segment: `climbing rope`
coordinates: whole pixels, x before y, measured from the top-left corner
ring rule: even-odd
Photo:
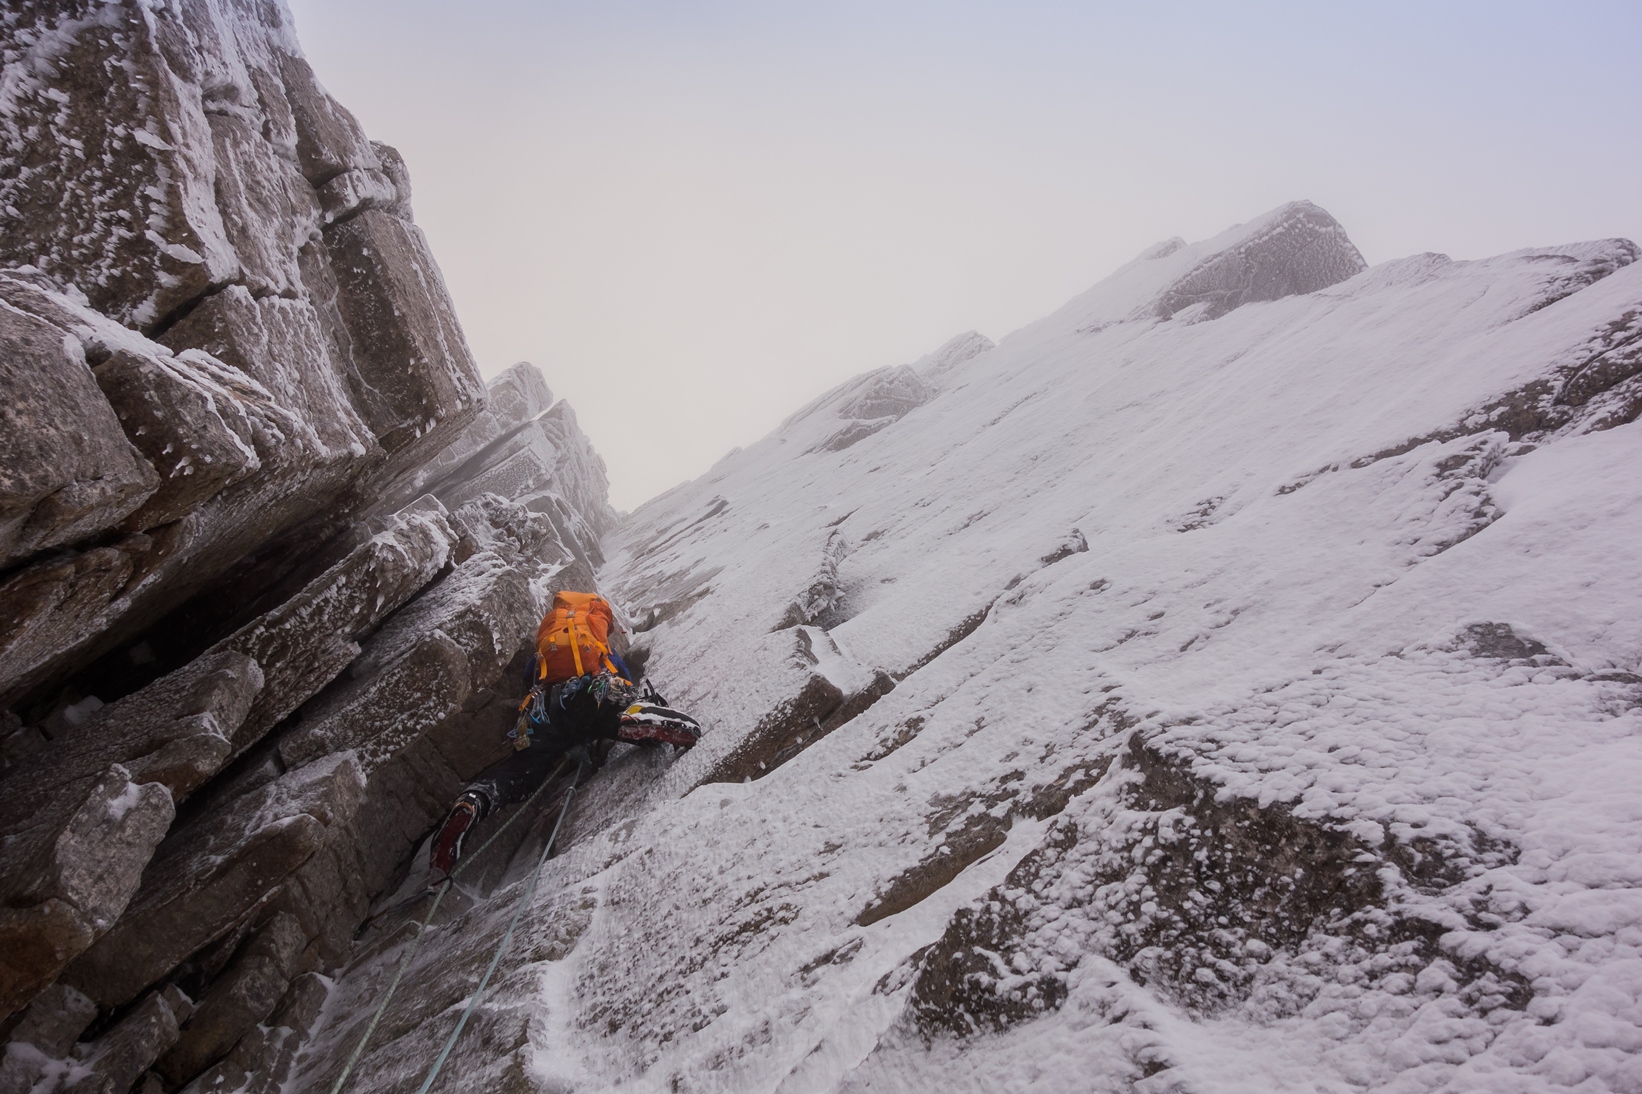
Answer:
[[[458,1022],[446,1041],[438,1057],[416,1094],[427,1094],[451,1052],[468,1020],[474,1012],[488,984],[511,940],[524,910],[530,905],[543,867],[552,849],[586,765],[584,760],[578,767],[576,775],[566,795],[559,815],[525,891],[516,907],[511,921],[480,982]]]
[[[485,851],[521,816],[529,812],[530,806],[567,767],[570,761],[566,756],[522,806],[470,855],[463,858],[438,885],[438,891],[433,902],[419,925],[413,944],[399,965],[386,993],[331,1089],[330,1094],[339,1094],[385,1013],[404,974],[414,959],[427,933],[428,926],[458,873],[471,863],[479,860]],[[537,878],[557,835],[572,796],[583,771],[583,766],[578,766],[577,774],[555,826],[529,885],[530,892],[534,891]],[[434,1069],[435,1075],[455,1040],[454,1033]],[[514,926],[510,924],[503,948],[511,938]],[[468,1018],[465,1013],[457,1028],[458,1034]],[[493,971],[500,956],[500,948],[490,967]],[[431,1075],[422,1090],[426,1090],[433,1080]],[[519,919],[516,910],[514,924]],[[478,991],[483,992],[484,982]]]

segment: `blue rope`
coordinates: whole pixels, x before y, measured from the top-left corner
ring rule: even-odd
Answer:
[[[427,933],[427,929],[444,896],[448,892],[455,875],[471,863],[478,860],[483,854],[513,823],[518,817],[524,815],[534,801],[565,768],[569,762],[567,758],[562,760],[552,773],[508,820],[501,825],[486,841],[469,856],[465,857],[439,884],[440,888],[433,903],[419,925],[413,945],[400,963],[386,993],[331,1089],[329,1094],[340,1094],[346,1082],[383,1016],[403,976],[420,948]],[[584,767],[579,766],[570,793],[573,794]],[[560,828],[557,823],[547,845],[549,850]],[[561,824],[564,816],[563,809],[558,820]],[[530,885],[533,890],[535,882],[534,876]],[[536,869],[539,875],[541,862]],[[570,799],[567,794],[566,809]],[[547,857],[545,849],[542,862]]]
[[[510,943],[523,912],[531,903],[543,867],[553,847],[586,764],[584,760],[578,769],[555,824],[524,893],[515,909],[512,919],[478,986],[426,1078],[418,1089],[417,1094],[427,1094],[444,1065],[466,1024],[474,1012],[503,954]]]

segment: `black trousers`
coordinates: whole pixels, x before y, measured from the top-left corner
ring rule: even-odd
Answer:
[[[546,719],[531,722],[530,747],[520,750],[485,769],[466,789],[484,798],[486,815],[498,808],[525,800],[550,777],[562,755],[571,749],[603,739],[616,740],[620,712],[631,699],[631,686],[623,687],[611,680],[608,673],[554,685],[544,705]]]
[[[525,800],[550,777],[566,749],[550,749],[536,743],[524,750],[517,751],[487,768],[469,785],[468,791],[481,797],[485,804],[484,811],[487,815],[499,808]]]

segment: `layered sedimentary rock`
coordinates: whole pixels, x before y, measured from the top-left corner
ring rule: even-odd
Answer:
[[[449,443],[476,414],[484,393],[434,262],[392,180],[405,176],[396,154],[370,145],[351,117],[316,85],[279,6],[200,3],[154,9],[135,3],[25,6],[8,18],[4,123],[0,123],[0,262],[11,267],[1,288],[20,402],[5,505],[0,599],[10,608],[0,698],[28,703],[207,587],[245,557],[318,518],[334,523]]]
[[[525,362],[482,384],[431,252],[412,219],[408,173],[395,150],[373,142],[313,78],[281,4],[202,0],[161,6],[131,2],[20,6],[0,20],[0,568],[0,1019],[11,1029],[0,1089],[150,1090],[235,1079],[278,1085],[362,919],[460,785],[503,751],[519,684],[508,675],[557,581],[591,582],[600,536],[613,522],[601,461],[537,371]]]
[[[513,452],[497,448],[490,458],[446,453],[441,480],[451,492],[478,495],[451,512],[431,493],[394,513],[364,518],[342,538],[355,543],[305,584],[177,669],[125,698],[83,700],[12,732],[6,782],[7,998],[15,1008],[57,978],[103,1010],[123,1008],[170,983],[202,996],[197,1014],[174,1019],[140,1062],[173,1083],[230,1069],[289,1068],[299,1040],[295,1033],[270,1038],[260,1024],[278,1011],[300,1026],[312,1019],[310,972],[334,970],[352,951],[354,931],[374,899],[397,883],[408,855],[465,782],[504,753],[520,689],[518,660],[554,587],[592,583],[592,558],[565,543],[551,517],[494,492],[475,492],[453,467],[490,482]],[[572,498],[603,494],[602,465],[593,462],[593,481],[569,481],[540,473],[519,487],[532,502],[548,498],[583,526],[610,519],[607,504],[583,515]],[[521,385],[546,391],[534,369],[519,365],[497,381],[497,433],[517,432],[539,405],[515,397]],[[584,438],[555,416],[545,423],[575,451],[596,462]],[[83,1051],[113,1060],[105,1045]]]

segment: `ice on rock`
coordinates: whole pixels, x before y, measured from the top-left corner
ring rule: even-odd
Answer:
[[[946,366],[870,373],[823,396],[701,480],[650,502],[606,540],[601,573],[638,624],[650,671],[711,727],[702,744],[662,773],[639,756],[614,760],[558,866],[564,887],[594,891],[598,909],[570,956],[547,961],[546,1020],[531,1037],[540,1078],[604,1090],[653,1081],[757,1089],[1128,1089],[1142,1080],[1193,1089],[1438,1088],[1619,1075],[1636,1037],[1635,992],[1611,984],[1611,962],[1633,960],[1635,811],[1618,788],[1638,773],[1638,587],[1617,561],[1638,536],[1639,410],[1629,323],[1642,297],[1633,247],[1609,240],[1463,263],[1422,257],[1367,270],[1337,222],[1298,202],[1205,242],[1161,244],[1052,316]]]
[[[988,338],[975,331],[969,331],[954,337],[930,354],[911,365],[927,379],[938,377],[954,369],[961,364],[994,348],[995,344]]]
[[[1165,320],[1195,307],[1199,319],[1215,319],[1247,303],[1273,300],[1326,288],[1361,272],[1367,265],[1340,225],[1330,215],[1309,202],[1296,202],[1281,208],[1242,228],[1243,239],[1214,251],[1164,291],[1155,304],[1154,314]],[[1152,256],[1163,259],[1184,249],[1171,246]]]
[[[525,689],[531,623],[557,588],[600,588],[615,599],[632,659],[708,731],[689,753],[621,747],[575,802],[534,904],[445,1074],[469,1089],[996,1090],[1637,1089],[1642,1028],[1642,811],[1642,594],[1629,560],[1642,536],[1642,269],[1628,240],[1594,240],[1465,262],[1424,254],[1370,268],[1326,211],[1295,201],[1204,241],[1165,240],[1047,317],[994,342],[971,330],[912,363],[861,375],[798,410],[771,435],[623,519],[609,506],[605,467],[568,406],[523,362],[483,386],[412,207],[406,167],[319,86],[280,3],[37,5],[0,24],[8,59],[0,110],[0,334],[12,349],[0,495],[1,866],[0,1011],[18,1013],[0,1079],[22,1090],[72,1076],[103,1089],[328,1089],[370,1020],[419,917],[426,838],[464,783],[503,754]],[[414,1088],[486,966],[546,837],[547,814],[522,817],[442,910],[352,1079],[357,1092]]]
[[[460,786],[501,754],[519,701],[530,626],[558,587],[592,587],[602,537],[614,523],[602,460],[538,371],[524,362],[483,386],[433,256],[413,221],[406,165],[317,84],[282,3],[28,5],[0,18],[0,342],[5,342],[0,468],[0,1019],[37,1040],[10,1045],[0,1069],[4,1089],[279,1088],[373,902],[403,881],[402,866]],[[64,992],[94,1009],[62,1037],[43,1033],[46,1010]]]

